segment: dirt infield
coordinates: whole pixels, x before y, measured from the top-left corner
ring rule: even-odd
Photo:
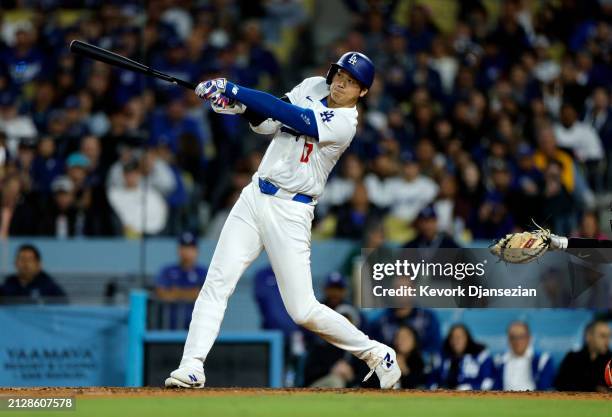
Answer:
[[[612,400],[612,391],[608,393],[558,392],[510,392],[488,391],[461,391],[439,390],[435,391],[413,390],[391,390],[385,391],[373,389],[323,389],[301,388],[274,389],[256,388],[208,388],[197,390],[166,389],[154,387],[135,388],[113,387],[63,388],[46,387],[42,388],[0,388],[0,396],[72,396],[80,398],[94,397],[98,398],[111,397],[161,397],[192,396],[201,397],[212,396],[216,397],[249,395],[253,396],[268,395],[292,395],[321,393],[330,394],[360,394],[415,397],[465,397],[535,399],[586,400],[597,400],[608,401]]]

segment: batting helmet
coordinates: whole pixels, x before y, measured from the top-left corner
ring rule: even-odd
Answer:
[[[369,89],[373,82],[375,70],[373,62],[364,54],[357,52],[348,52],[341,56],[339,60],[331,65],[326,76],[327,84],[331,84],[333,77],[339,68],[341,68],[349,73],[364,87]]]

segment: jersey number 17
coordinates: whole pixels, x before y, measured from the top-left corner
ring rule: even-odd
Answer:
[[[315,146],[311,143],[305,142],[301,157],[300,162],[304,163],[308,163],[309,161],[309,157],[312,152]]]

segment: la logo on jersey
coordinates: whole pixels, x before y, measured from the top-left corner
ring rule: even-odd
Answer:
[[[351,54],[353,55],[349,58],[348,62],[352,65],[356,65],[357,61],[357,55],[355,54]]]
[[[330,122],[334,115],[334,112],[332,111],[322,111],[324,112],[320,113],[321,119],[323,122]]]

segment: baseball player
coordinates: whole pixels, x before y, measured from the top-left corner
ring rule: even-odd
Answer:
[[[317,334],[327,341],[365,361],[371,370],[364,380],[376,372],[382,389],[392,388],[401,376],[394,349],[371,339],[355,327],[344,317],[316,300],[313,290],[310,266],[311,230],[314,208],[332,169],[355,135],[358,115],[356,107],[359,98],[366,95],[374,79],[374,65],[368,57],[358,52],[349,52],[331,65],[326,77],[307,78],[280,99],[269,94],[240,86],[221,78],[200,83],[195,90],[198,97],[211,101],[214,110],[221,113],[242,114],[256,133],[274,136],[251,183],[243,189],[223,228],[204,284],[196,302],[180,366],[164,382],[169,387],[202,388],[205,382],[203,364],[217,336],[228,300],[243,272],[262,251],[266,250],[276,277],[282,298],[289,314],[296,323]]]

